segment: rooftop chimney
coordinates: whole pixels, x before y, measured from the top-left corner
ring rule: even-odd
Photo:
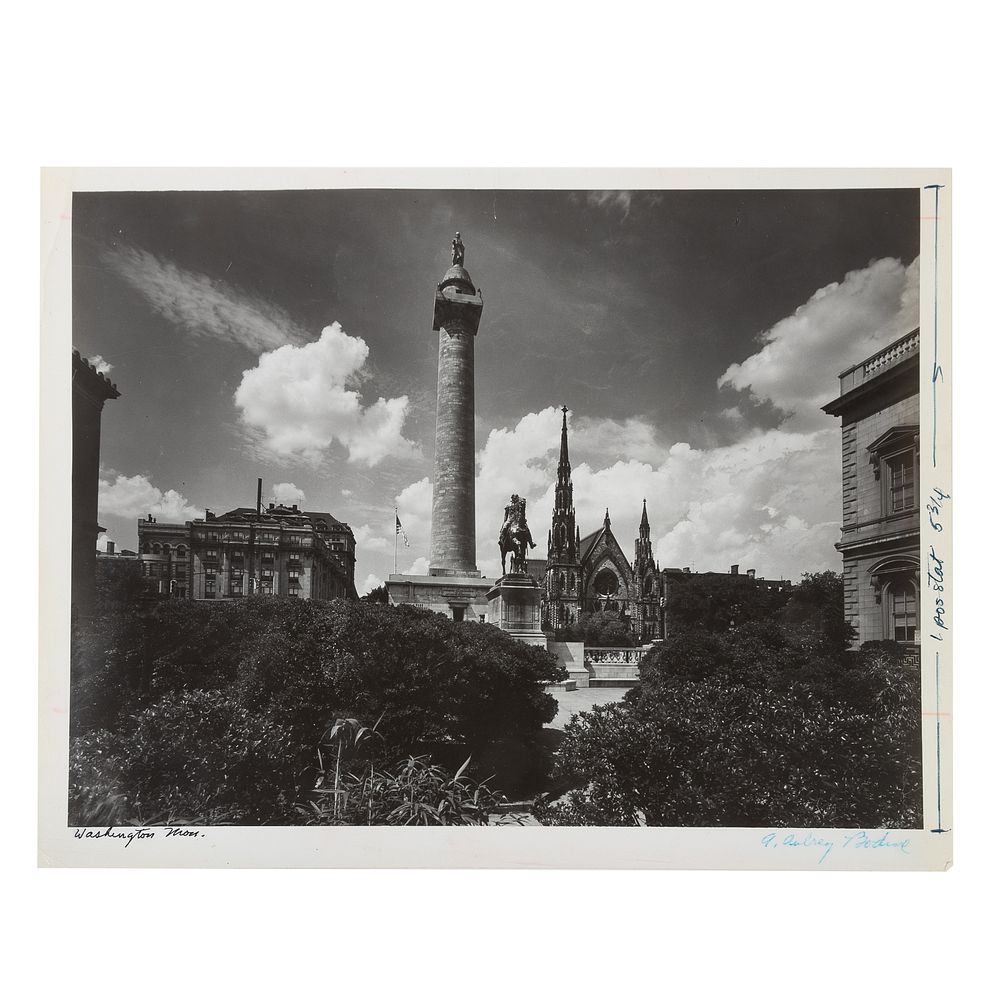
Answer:
[[[755,569],[751,568],[752,569],[747,570],[747,576],[751,579],[755,579]]]
[[[108,554],[114,554],[115,550],[115,542],[108,540],[106,543],[106,550]]]
[[[257,478],[257,494],[256,511],[258,515],[261,513],[262,501],[262,478]]]
[[[732,564],[730,571],[731,575],[739,575],[739,564]]]

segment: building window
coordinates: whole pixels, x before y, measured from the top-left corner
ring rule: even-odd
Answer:
[[[205,599],[214,599],[216,595],[216,590],[215,581],[206,582],[205,593]]]
[[[867,447],[869,458],[875,478],[881,480],[882,500],[882,516],[889,516],[915,509],[916,500],[916,484],[919,448],[919,429],[917,425],[898,425],[884,433]]]
[[[243,592],[243,582],[242,577],[236,577],[230,580],[230,592],[231,596],[242,596]]]
[[[183,545],[179,545],[176,551],[176,555],[177,559],[185,559],[187,554],[186,551],[186,547]]]
[[[887,512],[891,514],[911,509],[915,506],[915,457],[912,449],[890,457],[885,460],[885,473],[887,496]]]
[[[887,589],[888,636],[898,642],[919,642],[918,606],[916,584],[913,580],[896,579],[890,582]]]

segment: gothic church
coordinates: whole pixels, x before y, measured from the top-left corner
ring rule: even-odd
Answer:
[[[566,412],[564,405],[554,506],[548,540],[547,559],[528,560],[528,570],[542,586],[542,624],[545,629],[565,628],[578,622],[581,614],[602,611],[616,613],[628,622],[630,629],[637,640],[645,642],[662,637],[661,599],[663,595],[663,580],[652,553],[649,522],[644,499],[634,560],[630,563],[612,531],[608,510],[601,528],[581,538],[576,522],[568,448]]]

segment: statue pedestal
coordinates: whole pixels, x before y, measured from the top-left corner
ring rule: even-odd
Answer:
[[[529,645],[546,646],[546,637],[541,628],[541,589],[528,574],[507,574],[496,582],[485,594],[488,606],[487,621]]]

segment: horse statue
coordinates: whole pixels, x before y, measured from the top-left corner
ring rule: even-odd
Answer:
[[[514,493],[511,497],[511,502],[505,509],[505,519],[499,535],[499,546],[501,557],[503,575],[506,575],[506,562],[508,553],[512,554],[510,574],[527,574],[526,551],[528,546],[535,547],[525,516],[525,500]]]

